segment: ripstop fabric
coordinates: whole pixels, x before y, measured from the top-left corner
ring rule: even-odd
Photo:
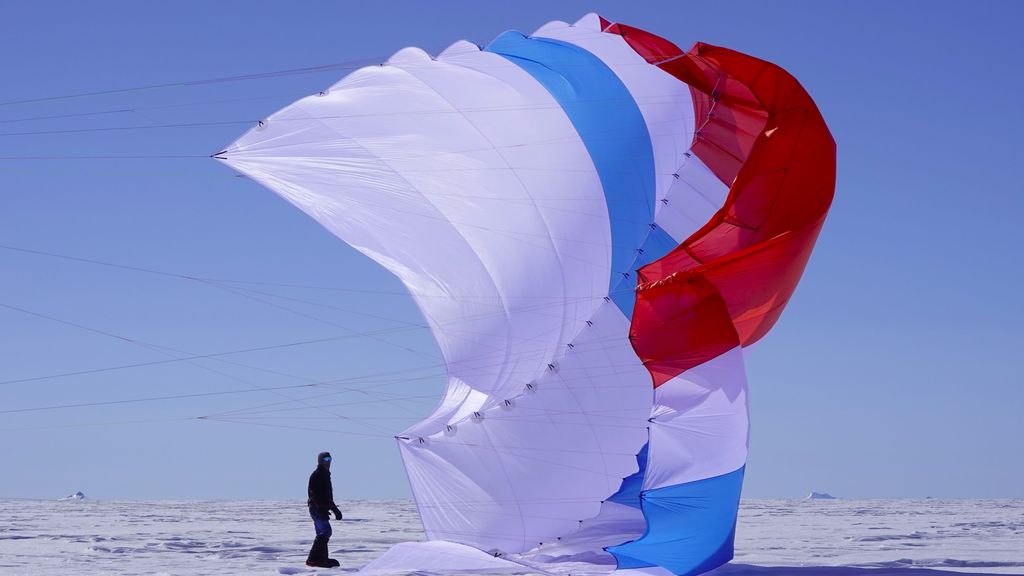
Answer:
[[[614,561],[621,570],[697,574],[731,560],[737,510],[747,454],[747,386],[741,349],[763,337],[778,318],[799,280],[833,197],[835,145],[815,105],[796,81],[779,67],[727,49],[698,44],[687,53],[655,35],[589,14],[574,24],[551,22],[529,35],[508,31],[484,47],[461,40],[434,57],[414,47],[401,50],[379,66],[359,69],[322,92],[284,107],[215,156],[279,194],[347,243],[384,266],[406,284],[438,342],[449,375],[445,394],[432,414],[396,438],[428,540],[457,542],[498,556],[530,558],[535,562]]]

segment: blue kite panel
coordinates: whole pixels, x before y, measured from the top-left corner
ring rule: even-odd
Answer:
[[[634,266],[638,268],[659,259],[678,247],[679,243],[660,227],[652,224],[650,231],[638,253],[637,261]],[[635,276],[632,276],[630,282],[622,281],[616,290],[611,293],[611,298],[629,319],[631,320],[636,301],[634,288],[636,284]]]
[[[649,442],[645,443],[637,455],[638,471],[624,479],[616,492],[606,500],[640,509],[641,507],[640,495],[647,464]]]
[[[743,466],[736,471],[716,477],[646,491],[641,494],[641,507],[647,523],[646,531],[639,539],[606,549],[615,556],[619,569],[661,566],[678,575],[689,576],[705,572],[732,560],[736,521],[744,471]]]
[[[654,220],[655,192],[655,169],[652,143],[644,118],[630,92],[614,72],[593,53],[572,44],[554,39],[530,37],[511,31],[502,34],[489,44],[484,50],[501,55],[526,71],[545,87],[564,110],[591,156],[603,188],[611,226],[612,254],[609,294],[635,285],[634,265]],[[630,317],[635,296],[633,290],[626,290],[626,298],[615,298],[616,304]]]

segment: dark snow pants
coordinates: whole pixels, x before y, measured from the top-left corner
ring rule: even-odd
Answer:
[[[332,534],[332,530],[329,518],[329,510],[310,505],[309,508],[310,515],[313,520],[316,535],[308,557],[307,561],[326,561],[329,555],[328,548],[328,542]]]

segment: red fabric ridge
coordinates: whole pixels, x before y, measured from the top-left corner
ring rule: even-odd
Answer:
[[[779,66],[732,50],[698,43],[686,54],[669,41],[635,28],[615,23],[605,31],[621,35],[640,56],[691,86],[698,125],[692,150],[730,189],[725,204],[708,223],[666,256],[640,269],[630,335],[633,348],[652,374],[654,387],[739,345],[748,346],[763,337],[775,323],[797,286],[834,196],[836,145],[816,105],[799,83]]]

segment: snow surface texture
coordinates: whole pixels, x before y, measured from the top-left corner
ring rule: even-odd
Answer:
[[[333,523],[332,556],[341,562],[341,569],[313,571],[303,565],[314,532],[303,502],[141,502],[0,500],[0,576],[125,574],[184,575],[300,574],[353,572],[375,560],[395,544],[420,540],[423,533],[412,501],[342,501],[346,520]],[[1024,574],[1024,500],[800,500],[747,500],[741,504],[734,562],[716,571],[716,576],[933,576],[959,573]],[[558,574],[607,574],[613,566],[579,564],[537,565],[541,569]],[[475,560],[484,564],[472,573],[541,573],[525,567],[516,571],[483,555]],[[430,547],[405,546],[407,558],[430,551]],[[419,574],[466,574],[453,566]],[[439,567],[453,555],[449,553],[435,563]]]

